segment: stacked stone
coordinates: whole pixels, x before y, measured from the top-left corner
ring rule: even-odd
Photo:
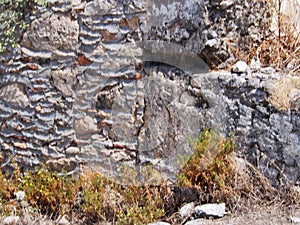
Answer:
[[[227,42],[248,47],[268,36],[268,29],[263,29],[269,22],[268,5],[262,1],[201,1],[197,0],[107,1],[51,0],[47,9],[41,9],[32,17],[33,21],[23,37],[19,54],[7,53],[1,56],[0,71],[0,128],[1,164],[6,170],[13,167],[11,157],[26,169],[44,163],[57,170],[64,168],[71,173],[75,172],[82,163],[102,172],[116,172],[125,161],[126,166],[150,168],[153,173],[174,174],[179,170],[175,165],[179,155],[184,157],[191,150],[187,139],[192,136],[196,137],[204,127],[222,128],[223,133],[235,132],[238,145],[248,154],[248,158],[253,161],[264,154],[278,162],[279,168],[286,164],[287,175],[295,182],[300,174],[291,172],[299,167],[296,160],[299,155],[299,109],[281,112],[270,106],[268,99],[269,93],[263,80],[270,78],[265,74],[258,74],[253,77],[248,69],[246,77],[237,72],[233,74],[225,73],[191,76],[173,67],[160,64],[147,64],[139,69],[141,50],[135,43],[139,41],[152,40],[162,40],[174,42],[197,54],[203,51],[208,62],[218,65],[222,62],[230,63],[236,59]],[[273,176],[280,174],[280,169],[268,169]],[[268,162],[261,160],[261,168],[266,167]],[[260,19],[253,16],[260,15]]]

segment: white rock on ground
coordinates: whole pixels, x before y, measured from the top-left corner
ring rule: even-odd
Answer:
[[[225,214],[225,203],[216,204],[212,203],[213,204],[206,204],[198,206],[195,207],[194,212],[200,217],[218,217],[220,218],[224,216]]]
[[[64,215],[60,217],[57,219],[57,224],[60,225],[69,225],[70,224],[69,220],[68,220],[66,215]]]
[[[189,221],[186,223],[184,224],[187,225],[200,225],[205,224],[205,221],[202,219],[197,219],[195,220]]]
[[[292,224],[300,224],[300,218],[298,217],[292,217],[291,220]]]
[[[151,223],[147,225],[171,225],[169,223],[163,222],[157,222],[155,223]]]
[[[18,223],[20,219],[20,217],[18,216],[10,216],[6,217],[3,221],[3,224],[6,225],[13,225]]]
[[[25,197],[25,192],[23,191],[19,191],[14,193],[16,197],[17,201],[23,201]]]
[[[182,218],[186,218],[190,216],[193,213],[195,206],[194,202],[193,202],[186,204],[182,207],[181,207],[180,211],[179,211]]]
[[[246,62],[244,61],[238,61],[234,66],[233,64],[232,71],[232,72],[239,73],[247,73],[251,70],[250,69]]]

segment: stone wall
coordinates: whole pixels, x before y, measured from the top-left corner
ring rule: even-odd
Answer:
[[[33,21],[23,36],[20,52],[8,52],[1,55],[0,72],[0,103],[1,122],[0,126],[1,166],[7,170],[13,169],[14,159],[24,170],[45,163],[52,168],[60,171],[64,168],[70,173],[75,173],[83,165],[117,178],[129,168],[139,172],[145,170],[159,171],[163,178],[172,179],[182,164],[178,163],[178,158],[188,157],[192,150],[187,140],[192,137],[196,137],[203,128],[208,127],[219,129],[225,136],[231,131],[236,138],[241,154],[260,166],[261,170],[277,184],[283,165],[285,174],[295,183],[299,178],[299,109],[297,105],[292,109],[281,111],[270,104],[269,97],[271,92],[270,85],[281,77],[273,71],[243,74],[224,72],[200,74],[189,74],[174,67],[154,62],[141,62],[140,58],[142,49],[135,43],[147,40],[160,40],[172,42],[183,46],[192,53],[205,55],[205,60],[210,64],[233,63],[235,54],[229,49],[232,45],[248,47],[269,35],[267,28],[270,19],[266,4],[262,1],[210,1],[206,2],[197,0],[173,1],[166,0],[154,1],[108,1],[104,0],[86,1],[58,1],[52,0],[48,9],[39,9],[33,17]],[[160,62],[172,57],[182,50],[163,52]]]

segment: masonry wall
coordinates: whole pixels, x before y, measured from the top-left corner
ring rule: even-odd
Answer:
[[[169,41],[183,46],[192,53],[201,54],[209,65],[216,65],[222,68],[236,60],[229,46],[235,45],[248,48],[270,34],[266,28],[270,21],[270,12],[263,1],[212,1],[206,2],[193,0],[179,1],[104,1],[77,1],[52,1],[49,8],[37,11],[30,26],[22,37],[20,52],[7,52],[1,56],[0,71],[0,107],[1,121],[0,126],[1,166],[7,170],[13,170],[15,161],[24,169],[33,168],[44,163],[59,171],[64,168],[70,173],[76,172],[82,165],[115,177],[121,176],[124,165],[140,171],[150,165],[162,172],[164,178],[172,179],[181,166],[178,162],[178,156],[188,156],[192,150],[187,141],[189,137],[196,137],[203,128],[208,127],[218,129],[225,135],[233,133],[243,156],[258,166],[276,185],[283,166],[285,175],[295,183],[299,178],[299,107],[295,103],[291,109],[279,110],[268,100],[273,88],[269,86],[282,78],[280,74],[276,75],[274,70],[266,70],[250,74],[232,74],[228,72],[218,72],[202,74],[189,74],[174,67],[154,62],[140,62],[141,49],[134,44],[139,41],[156,40]],[[296,94],[288,94],[291,101],[298,102],[299,85],[295,84]],[[164,52],[167,59],[178,52]]]

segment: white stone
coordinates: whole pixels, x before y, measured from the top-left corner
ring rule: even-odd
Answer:
[[[187,222],[187,223],[184,224],[186,225],[199,225],[206,224],[204,220],[202,219],[195,219],[197,220],[192,220]]]
[[[234,4],[234,1],[232,0],[224,0],[226,1],[222,1],[220,4],[220,6],[223,10],[224,9],[228,8]]]
[[[120,161],[126,160],[130,159],[130,155],[129,157],[125,152],[115,152],[117,153],[113,153],[111,156],[112,159],[117,162]]]
[[[77,147],[68,147],[66,150],[66,154],[78,154],[80,151],[81,150]]]
[[[247,73],[249,72],[249,68],[246,62],[244,61],[238,61],[234,66],[233,64],[232,71],[232,72],[239,73]]]
[[[25,149],[27,148],[26,143],[20,142],[14,142],[13,145],[18,148]]]
[[[300,224],[300,218],[298,217],[291,217],[291,220],[292,224]]]
[[[253,57],[250,63],[250,68],[253,70],[259,70],[261,66],[259,58],[255,57]]]
[[[13,84],[8,84],[0,88],[0,99],[5,101],[6,102],[19,107],[22,108],[26,108],[28,105],[29,104],[29,100],[25,90],[25,85],[20,83],[11,83]]]
[[[13,225],[18,223],[20,219],[19,216],[9,216],[7,217],[3,220],[3,224],[6,225]]]
[[[216,39],[212,39],[207,41],[206,41],[205,45],[211,47],[219,48],[217,47],[219,47],[218,42]]]
[[[96,122],[92,117],[88,116],[87,116],[82,119],[76,120],[74,123],[74,128],[76,132],[76,134],[83,135],[94,133],[95,133],[99,130],[98,129]]]
[[[163,222],[157,222],[155,223],[151,223],[147,225],[171,225],[169,223]]]
[[[190,216],[191,215],[193,211],[195,206],[194,202],[189,202],[191,203],[186,204],[182,207],[181,208],[179,212],[180,212],[181,217],[185,218]]]
[[[62,215],[64,216],[58,218],[57,220],[57,224],[60,225],[69,225],[70,223],[68,220],[66,215]]]
[[[216,204],[212,203],[210,204],[206,204],[198,206],[196,206],[194,210],[196,214],[200,217],[207,217],[211,216],[214,217],[218,217],[220,218],[224,216],[225,214],[225,203]]]
[[[25,192],[23,191],[19,191],[14,193],[16,197],[17,201],[23,201],[25,197]]]

